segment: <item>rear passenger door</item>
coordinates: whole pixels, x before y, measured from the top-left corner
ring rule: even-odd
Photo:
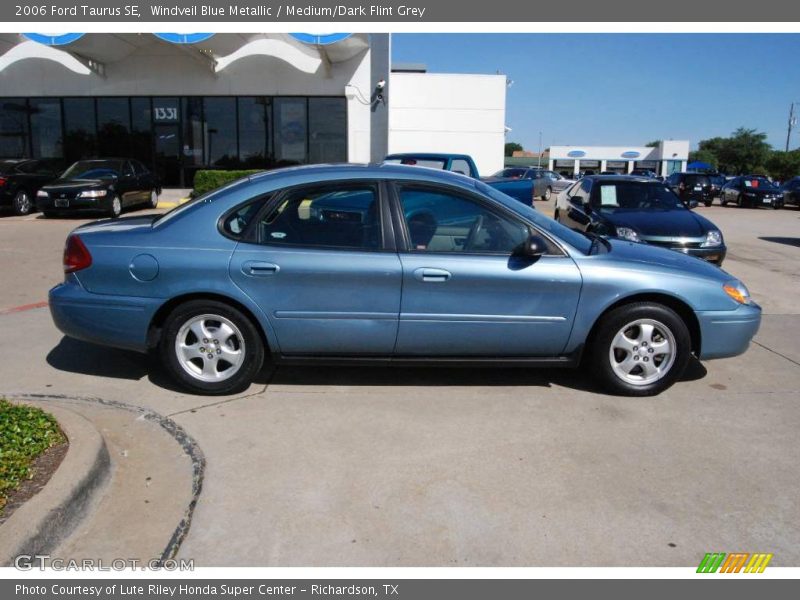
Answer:
[[[381,184],[373,181],[355,181],[346,183],[317,184],[292,188],[276,195],[248,227],[245,239],[237,246],[230,264],[230,275],[235,284],[259,305],[268,317],[278,338],[281,353],[285,355],[362,355],[389,356],[394,348],[399,316],[402,269],[388,222]]]

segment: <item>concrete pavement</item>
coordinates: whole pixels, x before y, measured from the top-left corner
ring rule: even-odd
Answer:
[[[753,211],[716,207],[697,209],[722,228],[730,251],[724,269],[743,279],[765,311],[764,324],[749,352],[738,358],[693,365],[685,380],[657,398],[629,399],[600,395],[579,371],[281,368],[267,373],[243,395],[227,398],[197,397],[177,391],[150,358],[62,339],[43,308],[0,315],[0,325],[17,347],[0,364],[0,393],[37,392],[100,396],[146,407],[171,418],[195,438],[207,458],[205,481],[191,528],[179,555],[200,565],[431,566],[470,565],[695,566],[707,550],[774,552],[773,566],[800,566],[800,511],[797,466],[800,456],[800,311],[795,300],[800,274],[800,210]],[[61,278],[60,254],[66,232],[81,221],[49,221],[0,217],[0,278],[13,284],[0,288],[0,310],[45,300],[47,288]],[[101,528],[83,539],[82,553],[103,547],[110,532]],[[553,208],[542,202],[536,206],[551,215]],[[186,468],[165,455],[175,469]]]

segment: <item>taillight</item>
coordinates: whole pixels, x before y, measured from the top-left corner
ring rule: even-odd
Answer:
[[[7,178],[1,177],[0,178],[0,187],[3,187],[7,182]]]
[[[82,240],[76,235],[70,235],[67,240],[64,251],[63,260],[64,273],[71,273],[88,268],[92,263],[92,257]]]

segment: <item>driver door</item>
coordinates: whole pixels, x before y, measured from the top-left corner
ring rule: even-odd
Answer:
[[[518,256],[512,253],[530,234],[529,226],[512,214],[501,210],[478,195],[445,186],[414,184],[396,184],[394,198],[395,217],[403,238],[399,252],[403,277],[396,356],[505,357],[557,356],[563,351],[570,333],[581,287],[581,275],[575,263],[554,244],[550,253],[535,260]]]

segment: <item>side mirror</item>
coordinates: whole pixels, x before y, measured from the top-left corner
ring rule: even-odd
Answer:
[[[538,258],[547,253],[547,242],[539,235],[534,233],[529,236],[520,246],[518,254],[530,258]]]

